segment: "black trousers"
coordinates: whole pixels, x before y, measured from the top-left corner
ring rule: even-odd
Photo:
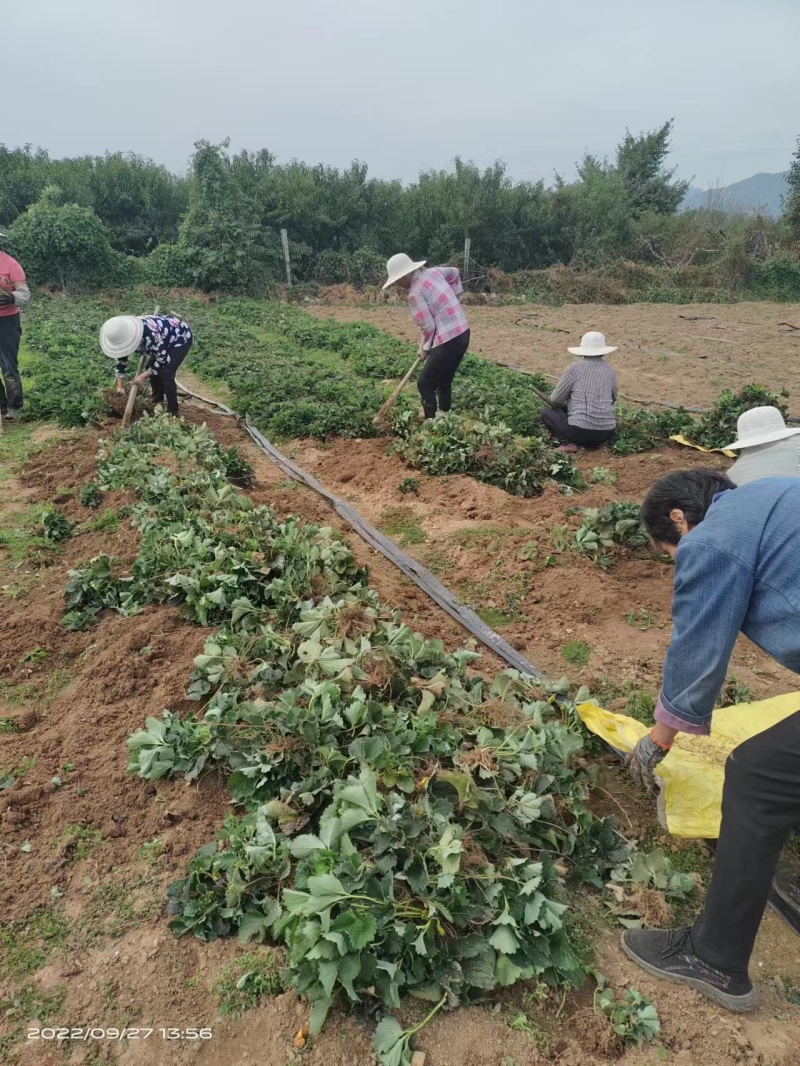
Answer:
[[[3,382],[0,386],[0,410],[5,411],[9,409],[16,412],[23,407],[23,395],[22,384],[18,368],[18,358],[21,336],[20,314],[0,316],[0,370]]]
[[[437,409],[447,413],[451,408],[452,402],[451,389],[453,379],[468,348],[471,332],[467,330],[454,339],[431,349],[425,361],[417,382],[418,389],[421,397],[426,418],[434,418]]]
[[[175,379],[177,372],[189,351],[192,344],[191,340],[188,344],[174,349],[170,352],[170,365],[159,367],[156,374],[151,377],[152,396],[155,404],[164,403],[168,413],[172,415],[178,415],[177,387]]]
[[[541,415],[541,421],[560,444],[569,443],[586,446],[595,446],[613,439],[616,433],[616,429],[606,430],[590,430],[571,425],[568,420],[568,414],[566,410],[553,408],[546,406]]]
[[[722,805],[722,821],[713,874],[702,912],[691,931],[696,952],[705,962],[731,973],[745,975],[782,848],[800,816],[800,715],[800,711],[736,747],[726,761]]]

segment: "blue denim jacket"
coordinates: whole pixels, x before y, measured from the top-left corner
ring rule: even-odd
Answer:
[[[767,478],[717,495],[702,522],[681,539],[676,553],[673,604],[673,630],[664,665],[662,689],[655,714],[656,720],[685,732],[708,734],[714,705],[722,686],[739,631],[784,667],[800,674],[800,479]]]

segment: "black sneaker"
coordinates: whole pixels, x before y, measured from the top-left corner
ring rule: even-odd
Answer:
[[[621,936],[622,949],[628,957],[649,974],[662,979],[692,987],[728,1010],[739,1013],[753,1010],[756,1006],[756,992],[749,978],[736,976],[717,969],[696,956],[690,928],[679,930],[660,930],[628,929]]]

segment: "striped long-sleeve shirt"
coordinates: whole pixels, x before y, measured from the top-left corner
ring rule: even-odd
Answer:
[[[456,267],[419,268],[415,273],[408,294],[408,300],[412,315],[422,332],[422,348],[428,352],[434,344],[438,347],[467,331],[469,324],[458,298],[463,291],[459,272]]]
[[[570,424],[583,429],[600,431],[616,429],[614,406],[617,397],[617,382],[615,370],[601,357],[580,358],[566,367],[551,395],[551,400],[555,406],[566,407]]]

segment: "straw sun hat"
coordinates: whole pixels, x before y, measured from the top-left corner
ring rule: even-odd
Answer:
[[[389,287],[405,276],[417,269],[425,265],[425,260],[416,262],[412,261],[410,257],[404,253],[398,253],[391,257],[387,262],[387,269],[388,279],[383,286],[383,290]]]
[[[607,345],[605,337],[601,332],[591,331],[583,335],[580,346],[567,348],[570,354],[591,358],[598,357],[610,354],[618,350],[617,347]]]
[[[142,341],[144,326],[142,318],[130,315],[123,315],[111,318],[104,323],[100,331],[100,347],[105,355],[114,359],[120,359],[135,353]]]
[[[791,428],[787,427],[779,409],[771,406],[760,406],[745,412],[737,419],[737,440],[725,446],[725,450],[741,449],[778,441],[800,433],[800,428]]]

